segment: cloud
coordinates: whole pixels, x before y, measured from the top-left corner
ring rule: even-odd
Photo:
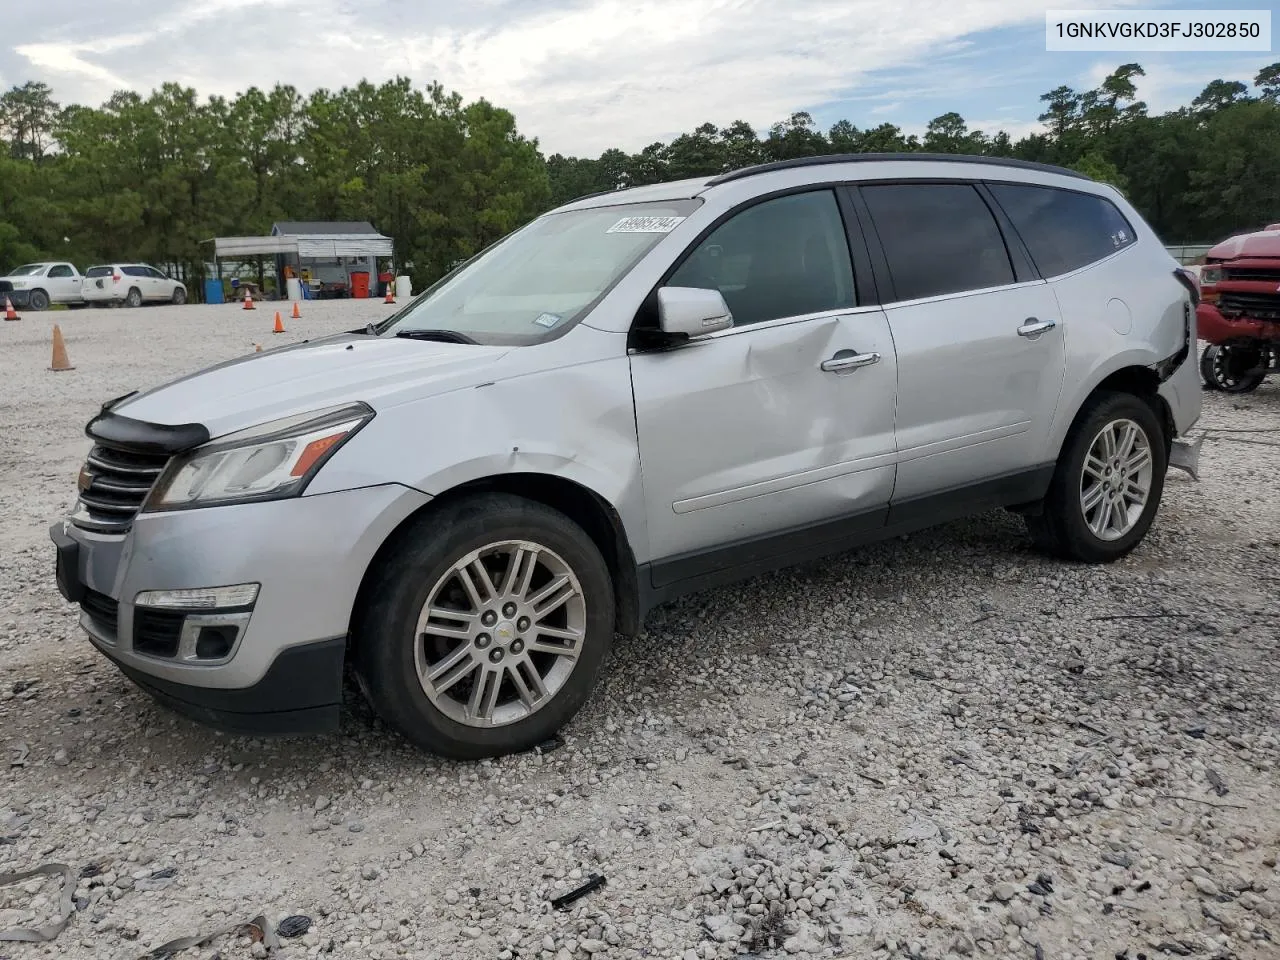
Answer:
[[[148,90],[170,79],[195,87],[202,94],[232,95],[249,86],[288,82],[303,91],[407,74],[420,84],[435,80],[471,99],[482,96],[515,112],[522,131],[538,137],[545,151],[595,154],[612,145],[634,150],[709,120],[722,125],[740,117],[759,128],[812,105],[868,99],[872,113],[891,113],[896,104],[927,95],[956,98],[959,111],[974,85],[1000,86],[1007,71],[1030,69],[1021,57],[1015,66],[971,38],[990,30],[1043,23],[1043,7],[1020,0],[899,0],[890,7],[868,0],[488,0],[463,4],[385,0],[310,0],[300,8],[293,0],[127,0],[87,6],[77,0],[24,5],[5,35],[33,38],[16,48],[31,73],[51,84],[62,100],[99,103],[118,87]],[[1093,6],[1121,6],[1134,0],[1094,0]],[[1028,29],[1036,49],[1041,54],[1043,37]]]

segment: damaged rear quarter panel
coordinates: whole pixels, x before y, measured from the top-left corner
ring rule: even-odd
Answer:
[[[1053,280],[1068,331],[1068,350],[1064,392],[1047,441],[1047,457],[1051,460],[1057,456],[1072,422],[1089,395],[1110,375],[1129,366],[1150,369],[1178,351],[1184,343],[1185,329],[1184,305],[1188,293],[1173,274],[1177,265],[1150,230],[1125,203],[1122,207],[1139,234],[1139,242],[1109,258]],[[1187,377],[1198,382],[1194,360],[1195,316],[1191,316],[1192,338],[1190,354],[1160,393],[1170,404],[1179,433],[1184,431],[1199,417],[1200,391],[1187,389]],[[1132,319],[1131,329],[1122,336],[1107,319],[1108,302],[1118,291]]]

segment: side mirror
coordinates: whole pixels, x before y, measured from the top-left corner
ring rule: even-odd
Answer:
[[[658,290],[659,323],[663,333],[687,336],[693,338],[732,327],[733,317],[719,290],[687,287],[663,287]]]

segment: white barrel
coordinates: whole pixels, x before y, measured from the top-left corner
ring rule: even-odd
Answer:
[[[287,298],[292,301],[297,301],[302,299],[302,292],[300,279],[296,277],[287,277],[286,284]]]
[[[409,299],[411,296],[411,278],[406,275],[396,276],[395,283],[395,294],[398,299]]]

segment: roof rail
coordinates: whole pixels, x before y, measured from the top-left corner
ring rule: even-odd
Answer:
[[[889,161],[958,162],[1020,168],[1067,176],[1092,182],[1092,178],[1073,170],[1054,165],[1010,158],[973,155],[914,152],[916,153],[867,153],[822,155],[784,160],[749,166],[728,172],[707,180],[708,187],[764,173],[801,167],[841,163]]]
[[[567,205],[595,197],[618,192],[623,188],[614,188],[594,192],[575,197],[569,200],[564,202],[561,206]]]

